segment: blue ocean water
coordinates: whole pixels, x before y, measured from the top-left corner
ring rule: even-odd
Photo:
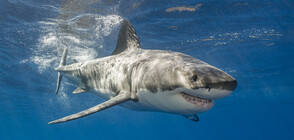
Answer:
[[[0,0],[0,139],[6,140],[15,139],[156,139],[224,139],[228,140],[233,139],[294,139],[294,133],[294,75],[294,2],[290,0],[266,0],[262,1],[250,0],[226,0],[220,1],[184,0],[94,0],[90,1],[82,0]],[[57,73],[54,69],[58,64],[64,48],[69,48],[69,61],[73,60],[84,61],[109,55],[114,49],[120,24],[123,18],[129,20],[137,30],[142,48],[149,49],[171,50],[188,54],[204,61],[225,71],[237,79],[238,83],[236,91],[229,97],[215,101],[215,105],[210,111],[200,114],[200,121],[196,123],[181,116],[155,112],[142,112],[134,111],[117,106],[89,116],[70,122],[54,125],[47,125],[49,121],[78,112],[102,102],[102,99],[91,93],[72,95],[75,86],[64,80],[59,94],[55,95]]]

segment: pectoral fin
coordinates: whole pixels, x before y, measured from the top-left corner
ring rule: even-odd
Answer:
[[[130,97],[130,93],[124,92],[120,92],[118,95],[100,104],[83,111],[80,112],[57,120],[49,122],[49,124],[61,123],[64,122],[69,121],[83,117],[100,111],[113,106],[129,100],[131,99]]]
[[[81,88],[80,86],[76,88],[73,92],[74,94],[81,93],[88,92],[88,89],[86,89],[82,87]]]

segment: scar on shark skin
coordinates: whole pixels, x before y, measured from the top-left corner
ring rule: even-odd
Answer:
[[[187,7],[185,6],[178,7],[174,7],[166,9],[166,12],[172,12],[176,11],[180,12],[184,11],[188,11],[192,12],[197,10],[200,9],[201,6],[202,8],[203,4],[199,3],[201,4],[198,4],[194,6]]]

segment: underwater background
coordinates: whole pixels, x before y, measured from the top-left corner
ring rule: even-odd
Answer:
[[[60,139],[153,139],[184,139],[207,140],[224,139],[229,140],[268,139],[294,139],[294,18],[294,0],[165,0],[0,0],[0,140],[23,139],[41,139],[45,140]],[[55,125],[48,125],[47,122],[84,110],[104,101],[94,94],[88,93],[73,95],[72,92],[76,87],[63,78],[59,94],[55,95],[57,72],[53,69],[58,66],[64,48],[69,48],[68,63],[74,59],[81,62],[110,55],[116,44],[120,23],[123,19],[127,19],[135,27],[141,43],[142,48],[177,51],[193,56],[223,70],[234,77],[238,82],[237,89],[228,97],[215,101],[215,106],[207,112],[199,114],[200,122],[191,121],[182,116],[156,112],[139,112],[116,106],[103,111],[77,120]]]

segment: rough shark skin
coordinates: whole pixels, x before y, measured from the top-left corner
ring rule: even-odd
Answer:
[[[92,92],[108,101],[76,114],[71,115],[55,121],[50,122],[50,124],[63,122],[83,117],[110,107],[119,104],[124,107],[136,110],[147,111],[158,111],[188,116],[204,112],[212,108],[213,104],[213,100],[223,98],[229,95],[235,90],[237,83],[235,79],[223,71],[195,58],[188,55],[176,52],[160,50],[146,50],[141,48],[135,29],[128,21],[124,20],[121,27],[116,48],[111,56],[97,59],[81,63],[76,63],[69,65],[64,65],[66,54],[66,49],[60,67],[56,68],[60,75],[64,76],[79,87],[73,93]],[[57,86],[58,90],[60,83],[60,79]],[[61,79],[62,77],[57,78]]]

